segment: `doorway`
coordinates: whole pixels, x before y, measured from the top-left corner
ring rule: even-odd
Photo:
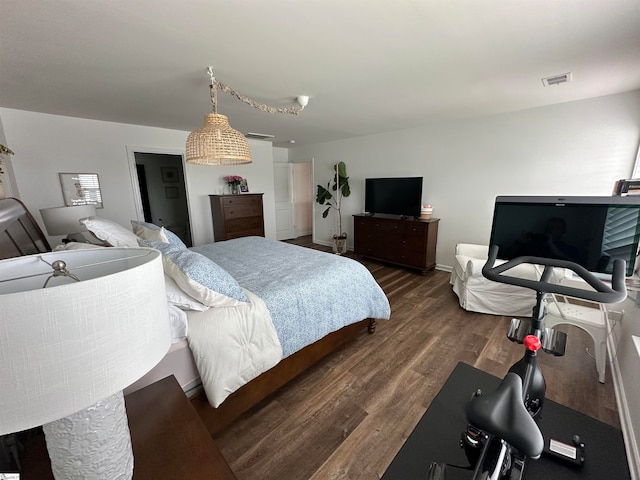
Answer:
[[[188,247],[192,246],[192,239],[184,175],[181,155],[156,153],[134,152],[135,165],[144,221],[162,226],[176,234]]]
[[[276,239],[281,240],[297,238],[312,233],[312,202],[313,198],[312,177],[312,167],[311,162],[301,162],[299,163],[274,163],[274,183],[276,214]]]

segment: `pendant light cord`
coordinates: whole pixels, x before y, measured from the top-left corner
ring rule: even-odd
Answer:
[[[266,113],[280,113],[293,115],[297,115],[304,109],[304,105],[298,108],[281,108],[268,106],[268,105],[259,103],[247,97],[240,94],[230,87],[216,80],[214,76],[212,67],[208,67],[207,71],[210,77],[210,90],[211,100],[213,107],[213,113],[217,115],[217,88],[219,88],[226,93],[235,97],[239,100],[257,109]]]

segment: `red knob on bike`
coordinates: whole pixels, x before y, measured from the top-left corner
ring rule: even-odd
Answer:
[[[534,335],[528,335],[524,338],[523,342],[527,350],[535,352],[541,348],[541,342],[539,338]]]

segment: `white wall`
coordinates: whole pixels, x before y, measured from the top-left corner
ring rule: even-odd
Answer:
[[[280,147],[273,147],[273,161],[276,163],[288,163],[288,149]]]
[[[38,209],[64,205],[58,176],[58,172],[98,173],[105,207],[97,214],[126,226],[130,220],[137,219],[127,146],[143,152],[146,146],[151,151],[183,152],[188,132],[83,119],[0,108],[0,115],[7,143],[15,153],[11,161],[12,171],[15,175],[17,191],[12,192],[24,202],[42,226]],[[185,170],[194,246],[213,241],[213,231],[208,194],[223,193],[225,185],[222,179],[225,175],[239,175],[248,178],[250,191],[264,193],[265,232],[267,237],[275,239],[275,209],[273,195],[273,157],[271,143],[249,140],[254,163],[233,167],[214,167],[187,165]],[[53,244],[58,243],[59,238],[53,238]]]
[[[626,93],[470,120],[444,122],[424,127],[307,146],[294,147],[289,153],[289,162],[314,158],[314,183],[326,183],[332,173],[332,165],[339,161],[346,162],[352,193],[343,203],[343,227],[349,235],[349,246],[353,245],[353,214],[362,212],[364,205],[364,179],[368,177],[401,176],[424,176],[423,203],[430,203],[434,208],[434,217],[440,218],[438,244],[436,261],[440,267],[451,268],[455,243],[464,242],[487,244],[489,239],[494,198],[498,195],[610,195],[615,179],[628,178],[631,174],[640,136],[640,91]],[[322,209],[316,205],[314,216],[314,241],[328,242],[332,234],[333,222],[320,216]]]
[[[632,477],[636,479],[640,478],[640,382],[638,378],[638,373],[640,365],[640,353],[634,343],[632,336],[640,337],[640,291],[634,289],[630,291],[626,300],[622,304],[608,306],[610,311],[624,311],[622,319],[616,322],[609,321],[611,332],[608,338],[608,345],[612,361],[611,368],[619,411],[621,415],[621,424],[624,435]],[[610,318],[614,315],[610,314]]]

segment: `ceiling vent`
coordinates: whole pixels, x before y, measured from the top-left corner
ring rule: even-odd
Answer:
[[[273,136],[275,135],[256,133],[250,132],[245,135],[246,138],[249,138],[261,140],[268,140],[275,137]]]
[[[544,86],[550,86],[557,85],[568,82],[572,81],[572,73],[567,73],[556,75],[550,77],[542,78],[542,82]]]

